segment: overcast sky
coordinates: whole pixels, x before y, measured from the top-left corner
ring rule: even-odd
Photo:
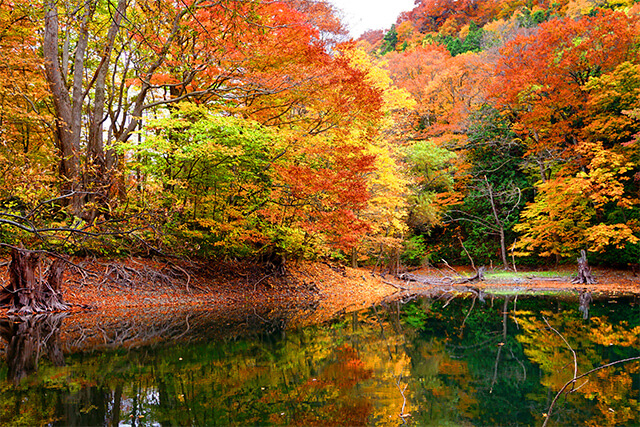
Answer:
[[[364,32],[370,29],[389,29],[396,21],[398,16],[401,12],[413,9],[414,5],[414,0],[331,0],[329,1],[344,12],[344,21],[349,26],[351,35],[355,38]]]

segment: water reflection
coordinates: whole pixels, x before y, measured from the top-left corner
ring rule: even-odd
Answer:
[[[41,356],[46,356],[54,366],[64,366],[64,355],[60,347],[60,326],[66,314],[45,314],[25,316],[12,316],[0,320],[0,337],[7,343],[5,351],[7,363],[7,379],[14,383],[18,383],[24,378],[37,370],[38,362]]]
[[[0,334],[6,343],[6,361],[0,368],[0,424],[121,425],[456,425],[538,425],[558,389],[573,376],[573,356],[564,339],[576,353],[580,373],[605,363],[640,354],[640,317],[636,299],[590,301],[590,320],[583,319],[579,298],[564,299],[487,296],[485,304],[474,296],[464,298],[414,299],[405,304],[396,301],[364,311],[347,314],[328,323],[293,330],[290,326],[298,310],[258,310],[250,308],[222,313],[200,310],[118,314],[102,317],[42,317],[0,321]],[[560,425],[586,425],[638,424],[640,365],[635,362],[596,372],[554,407],[553,422]],[[550,331],[544,319],[563,336]]]

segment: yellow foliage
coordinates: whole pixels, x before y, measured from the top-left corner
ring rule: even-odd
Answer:
[[[396,110],[415,108],[416,102],[408,91],[397,87],[393,83],[388,71],[383,67],[386,62],[375,63],[373,58],[362,48],[350,49],[346,54],[351,64],[356,69],[367,73],[366,81],[382,93],[384,112],[390,112]]]
[[[566,13],[567,17],[575,19],[588,14],[596,7],[598,3],[594,0],[576,0],[569,2],[566,6],[565,15]]]
[[[627,244],[640,241],[633,233],[637,231],[632,223],[594,223],[602,214],[607,206],[614,203],[620,208],[628,209],[639,203],[639,199],[628,197],[625,193],[625,182],[630,178],[625,175],[636,166],[623,153],[612,149],[604,149],[601,142],[583,142],[577,148],[578,153],[588,162],[586,170],[578,173],[575,177],[559,177],[538,185],[538,194],[535,201],[527,206],[521,214],[521,222],[515,226],[514,230],[522,234],[522,240],[518,243],[519,255],[527,255],[537,251],[543,256],[569,256],[582,247],[595,252],[603,252],[612,247],[622,249]]]
[[[622,249],[628,243],[634,244],[640,241],[633,233],[633,231],[627,224],[615,224],[611,225],[603,224],[599,224],[588,229],[587,240],[589,243],[589,251],[604,252],[608,246],[614,246],[618,249]]]

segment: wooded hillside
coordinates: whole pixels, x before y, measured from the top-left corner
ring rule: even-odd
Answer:
[[[415,8],[402,14],[392,29],[369,33],[350,41],[333,5],[319,0],[246,1],[242,0],[111,0],[57,2],[53,0],[0,0],[0,243],[72,253],[113,256],[162,254],[231,259],[250,257],[279,266],[287,260],[326,258],[375,265],[418,264],[427,261],[467,262],[470,256],[478,263],[555,262],[587,250],[595,263],[637,263],[640,257],[640,143],[639,7],[635,2],[455,0],[417,0]]]

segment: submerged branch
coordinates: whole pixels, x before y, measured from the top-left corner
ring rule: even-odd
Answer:
[[[588,371],[580,375],[577,374],[578,370],[577,363],[577,357],[575,352],[561,333],[549,325],[547,319],[543,317],[544,321],[549,327],[553,331],[562,339],[571,351],[574,359],[574,373],[573,378],[566,382],[557,393],[551,403],[544,417],[545,419],[542,425],[543,427],[547,426],[552,414],[553,409],[557,401],[569,386],[575,387],[576,382],[581,379],[586,377],[594,372],[620,364],[632,361],[636,361],[640,360],[640,356],[620,360],[608,363]],[[584,386],[582,383],[577,389],[573,388],[572,392]]]

